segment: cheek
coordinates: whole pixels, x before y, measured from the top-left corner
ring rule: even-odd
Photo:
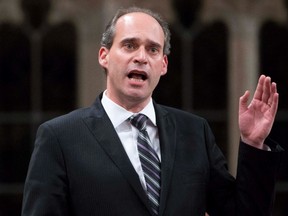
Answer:
[[[128,61],[129,62],[126,57],[125,59],[123,55],[121,56],[122,55],[118,56],[120,55],[114,55],[113,57],[113,61],[110,61],[110,65],[111,69],[115,70],[116,71],[123,71],[123,69],[126,69],[128,65]]]
[[[112,72],[113,76],[118,76],[118,75],[122,69],[122,65],[121,61],[116,58],[114,58],[113,61],[110,61],[108,67],[108,68],[111,74]]]
[[[156,87],[158,84],[161,76],[158,74],[154,76],[153,75],[152,83],[151,81],[152,87],[152,88],[156,88]]]

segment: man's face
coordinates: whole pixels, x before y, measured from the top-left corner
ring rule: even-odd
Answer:
[[[164,38],[164,33],[158,22],[150,16],[144,13],[129,13],[119,18],[116,25],[114,41],[112,46],[109,51],[107,48],[101,47],[99,53],[99,62],[102,67],[106,68],[107,72],[107,91],[108,97],[121,106],[129,110],[134,106],[145,106],[149,101],[153,91],[158,83],[161,76],[167,73],[168,60],[167,56],[163,54]]]

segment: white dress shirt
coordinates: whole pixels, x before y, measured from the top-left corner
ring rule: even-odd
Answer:
[[[129,121],[129,117],[135,114],[125,109],[114,102],[108,98],[105,91],[102,98],[101,102],[117,133],[128,156],[134,168],[139,176],[142,185],[146,190],[146,184],[143,171],[141,165],[137,148],[138,129],[134,128]],[[157,126],[156,121],[156,117],[152,99],[142,111],[138,112],[144,114],[150,119],[147,122],[147,132],[152,143],[152,147],[156,152],[161,162],[160,146]]]

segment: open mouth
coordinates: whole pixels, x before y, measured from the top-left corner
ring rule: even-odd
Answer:
[[[144,73],[140,72],[138,72],[132,71],[134,72],[131,72],[128,74],[128,78],[131,79],[139,81],[145,81],[147,78],[147,74],[143,72]]]

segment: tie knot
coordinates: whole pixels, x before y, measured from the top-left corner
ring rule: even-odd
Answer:
[[[131,124],[137,128],[137,129],[141,131],[146,129],[146,123],[148,119],[148,117],[146,115],[142,114],[136,114],[138,115],[131,116],[130,119]]]

